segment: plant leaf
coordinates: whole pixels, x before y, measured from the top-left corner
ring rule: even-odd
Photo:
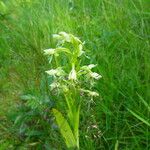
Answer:
[[[57,110],[56,109],[52,109],[54,115],[56,119],[56,121],[59,127],[60,131],[62,135],[65,140],[65,142],[68,148],[74,148],[78,145],[76,145],[76,141],[74,137],[73,133],[68,123],[61,113]]]

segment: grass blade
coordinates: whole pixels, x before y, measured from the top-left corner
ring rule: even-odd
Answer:
[[[143,122],[145,124],[149,126],[150,126],[150,123],[137,114],[131,110],[129,109],[127,110],[135,117],[139,120]]]
[[[148,103],[141,97],[143,96],[141,96],[137,93],[138,96],[144,105],[147,107],[148,111],[150,111],[150,107]]]

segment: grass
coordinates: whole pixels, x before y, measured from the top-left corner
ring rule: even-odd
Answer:
[[[61,139],[57,129],[53,128],[53,123],[49,125],[39,116],[38,112],[34,113],[34,117],[35,122],[29,121],[28,125],[31,131],[35,130],[40,130],[40,135],[21,134],[25,128],[26,123],[21,126],[13,125],[18,115],[22,114],[27,116],[31,109],[27,108],[24,99],[31,95],[38,99],[54,99],[49,91],[47,75],[43,72],[49,68],[48,61],[43,55],[41,50],[55,46],[50,35],[61,31],[68,32],[80,37],[82,41],[85,41],[85,50],[91,59],[85,58],[85,64],[93,63],[98,64],[97,72],[102,74],[103,78],[96,86],[96,90],[102,95],[93,102],[88,103],[85,101],[82,106],[80,125],[80,145],[81,149],[97,150],[102,149],[122,149],[126,150],[133,149],[141,150],[146,149],[150,149],[150,113],[149,109],[150,101],[150,46],[149,40],[150,30],[150,12],[149,8],[150,4],[148,0],[133,0],[129,1],[105,0],[69,0],[38,0],[35,2],[24,0],[23,2],[15,0],[4,1],[7,10],[3,13],[0,9],[0,149],[4,150],[9,148],[32,149],[65,149],[64,143]],[[51,101],[52,108],[56,103]],[[62,103],[59,107],[64,107]],[[27,96],[24,98],[21,96]]]

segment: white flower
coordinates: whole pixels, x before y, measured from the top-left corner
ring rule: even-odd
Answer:
[[[44,50],[44,54],[47,55],[52,55],[56,53],[56,49],[53,49],[52,48]]]
[[[95,65],[96,64],[92,64],[88,65],[88,68],[91,69],[97,66],[97,64]]]
[[[89,64],[91,65],[83,66],[82,65],[81,70],[92,71],[90,70],[98,65],[93,64]]]
[[[64,92],[68,92],[68,87],[64,84],[62,84],[58,82],[54,81],[51,85],[50,83],[50,89],[52,90],[56,89]]]
[[[70,35],[65,32],[59,32],[59,35],[61,35],[65,41],[70,42],[71,42],[71,40]]]
[[[98,93],[93,91],[89,91],[89,95],[95,97],[99,96],[99,94]]]
[[[90,76],[95,79],[98,80],[102,77],[102,76],[95,72],[90,72]]]
[[[64,76],[65,72],[59,67],[58,68],[49,70],[44,72],[46,72],[46,73],[52,76]]]
[[[56,75],[57,71],[56,69],[50,69],[52,70],[45,71],[46,73],[52,76]]]
[[[76,71],[74,65],[72,67],[71,73],[70,71],[68,79],[71,80],[76,80],[77,78]]]
[[[52,90],[59,87],[61,85],[59,83],[55,82],[54,82],[50,85],[51,89]]]
[[[99,94],[97,92],[88,90],[82,89],[81,88],[81,92],[87,93],[88,95],[94,97],[99,96]]]
[[[54,49],[52,49],[52,48],[44,50],[44,54],[47,55],[54,55],[54,53],[57,57],[58,55],[58,53],[63,52],[71,54],[70,50],[66,48],[62,47],[58,47]]]
[[[96,64],[89,64],[91,65],[83,66],[82,66],[80,71],[77,73],[80,75],[86,74],[87,77],[91,77],[95,79],[99,80],[102,76],[95,72],[93,72],[90,70],[98,65]]]

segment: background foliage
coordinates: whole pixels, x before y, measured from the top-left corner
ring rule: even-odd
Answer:
[[[99,64],[96,71],[103,75],[102,80],[97,83],[96,90],[100,92],[101,97],[90,103],[84,102],[82,109],[80,129],[80,141],[81,149],[85,150],[106,149],[135,149],[139,150],[144,149],[150,149],[150,100],[150,45],[149,40],[150,36],[150,2],[147,0],[94,0],[38,0],[34,1],[28,0],[1,0],[0,3],[0,150],[11,149],[65,149],[65,145],[61,139],[53,117],[49,109],[56,105],[60,99],[54,101],[48,86],[51,81],[47,76],[44,71],[50,67],[47,60],[43,55],[41,50],[55,46],[50,35],[61,31],[65,31],[71,33],[80,37],[82,41],[85,41],[85,50],[92,59],[85,58],[85,63],[92,63]],[[60,102],[60,106],[56,106],[63,108],[63,103]]]

